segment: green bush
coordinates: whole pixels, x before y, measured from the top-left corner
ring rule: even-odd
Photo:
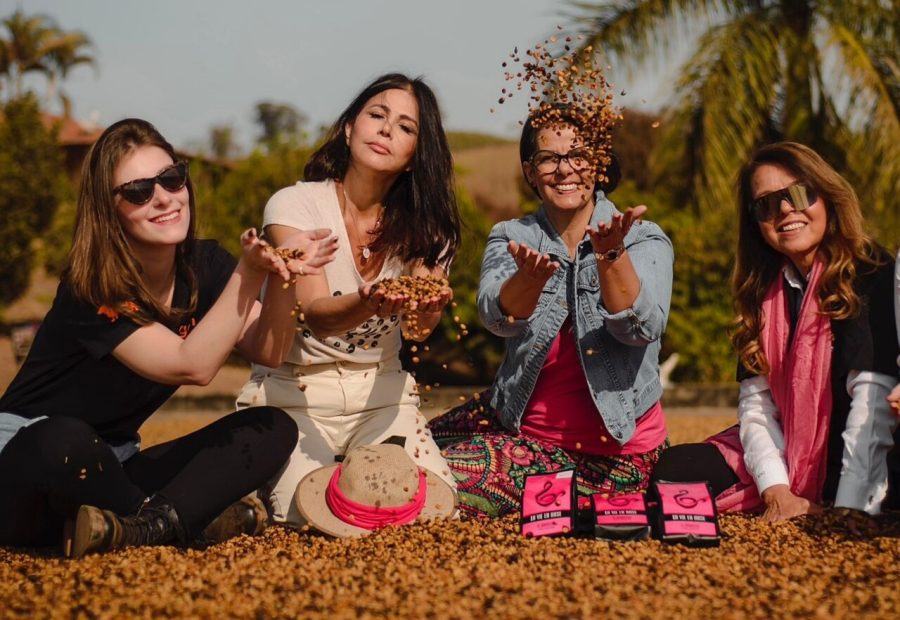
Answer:
[[[240,249],[239,236],[248,227],[261,228],[264,207],[269,198],[278,190],[293,184],[302,178],[303,169],[311,153],[307,148],[282,145],[274,147],[271,154],[256,150],[246,159],[238,162],[230,169],[224,170],[219,166],[198,161],[192,163],[191,172],[195,188],[198,212],[199,236],[217,239],[226,249],[237,255]]]
[[[30,93],[3,104],[0,122],[0,218],[0,304],[11,303],[27,290],[34,261],[34,239],[48,228],[62,196],[66,195],[67,181],[64,174],[63,155],[56,141],[56,130],[45,130],[36,98]]]
[[[647,219],[660,225],[672,241],[675,255],[672,302],[660,360],[678,352],[679,360],[672,377],[675,381],[730,381],[734,378],[735,360],[726,331],[733,315],[731,303],[730,280],[735,242],[733,221],[728,210],[703,214],[699,220],[690,209],[676,208],[674,200],[663,191],[653,193],[637,190],[632,182],[624,182],[610,197],[620,210],[640,204],[648,205]]]
[[[43,238],[41,246],[41,255],[44,266],[48,274],[57,276],[61,274],[66,265],[71,244],[76,212],[76,201],[74,195],[74,189],[70,187],[65,199],[60,203],[51,223]]]

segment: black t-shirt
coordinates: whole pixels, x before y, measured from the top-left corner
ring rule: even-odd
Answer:
[[[90,424],[105,441],[112,444],[123,443],[135,439],[139,426],[174,393],[178,386],[159,383],[145,378],[125,366],[110,354],[116,347],[140,327],[124,316],[107,312],[75,300],[66,284],[61,282],[51,308],[37,333],[25,362],[0,400],[0,412],[12,413],[29,418],[62,415],[81,419]],[[213,240],[196,241],[190,260],[196,274],[199,291],[196,311],[169,329],[184,338],[208,311],[224,289],[236,265],[236,260]],[[173,307],[187,307],[190,299],[189,287],[183,278],[177,276],[173,296]]]

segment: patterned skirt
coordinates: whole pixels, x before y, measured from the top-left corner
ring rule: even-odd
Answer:
[[[548,441],[522,434],[514,434],[503,427],[493,409],[488,405],[486,392],[430,421],[429,427],[457,483],[460,510],[463,514],[479,517],[499,517],[520,511],[524,479],[527,474],[551,472],[566,468],[574,468],[576,473],[576,490],[581,499],[597,493],[613,494],[646,490],[652,470],[662,452],[669,444],[668,440],[653,450],[646,453],[604,456],[592,455],[565,450]]]

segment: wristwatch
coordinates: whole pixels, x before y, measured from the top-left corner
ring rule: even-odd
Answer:
[[[599,252],[595,253],[595,256],[598,261],[613,262],[617,260],[625,251],[624,243],[620,245],[604,252]]]

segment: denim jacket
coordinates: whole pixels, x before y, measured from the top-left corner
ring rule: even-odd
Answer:
[[[603,307],[595,256],[588,236],[578,245],[574,261],[569,257],[567,248],[542,208],[532,215],[496,224],[491,231],[483,258],[477,302],[481,320],[492,333],[507,338],[506,353],[491,390],[491,403],[506,428],[517,431],[550,347],[567,317],[572,318],[579,356],[593,400],[610,434],[622,445],[634,435],[636,419],[660,399],[662,391],[659,375],[658,355],[670,305],[674,256],[671,242],[657,225],[646,221],[633,225],[625,239],[626,248],[641,283],[640,291],[631,308],[612,314]],[[515,261],[506,249],[509,240],[515,240],[552,257],[561,266],[547,281],[531,317],[510,321],[499,306],[500,286],[516,272]],[[590,223],[608,222],[617,211],[612,203],[600,193]]]

